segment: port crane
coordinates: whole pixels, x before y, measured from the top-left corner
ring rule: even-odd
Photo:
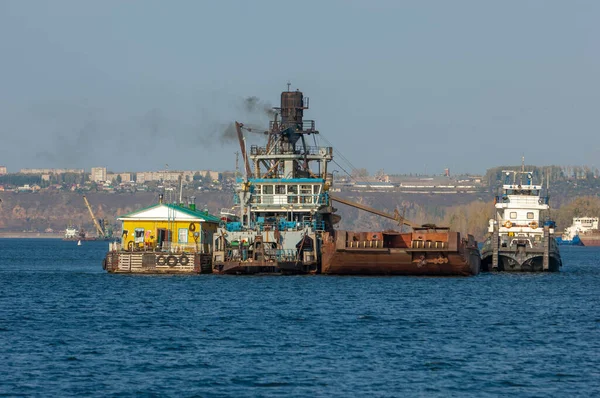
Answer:
[[[99,237],[104,237],[107,235],[106,234],[102,227],[101,227],[93,213],[92,209],[85,195],[83,195],[83,198],[86,206],[89,212]]]

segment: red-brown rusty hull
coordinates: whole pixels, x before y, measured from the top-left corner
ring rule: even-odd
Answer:
[[[336,238],[324,240],[321,252],[322,256],[321,270],[322,274],[337,275],[381,275],[464,276],[477,275],[480,270],[480,256],[476,242],[461,241],[457,235],[454,244],[452,238],[449,240],[450,244],[439,250],[429,248],[420,250],[411,247],[399,248],[388,247],[370,248],[343,247],[338,236],[336,248]]]
[[[443,276],[464,276],[475,275],[479,273],[479,263],[476,251],[466,259],[461,254],[447,254],[448,263],[437,264],[433,262],[428,262],[421,259],[415,259],[414,254],[423,255],[419,253],[395,252],[342,251],[336,251],[323,255],[322,273],[332,275],[420,275]],[[438,261],[435,256],[431,261]]]
[[[598,232],[593,232],[595,233],[584,234],[580,234],[579,237],[581,242],[584,246],[595,247],[600,246],[600,233]]]
[[[317,269],[317,264],[315,263],[306,264],[301,262],[291,261],[282,261],[278,262],[266,261],[240,262],[228,261],[215,263],[213,272],[218,274],[241,275],[266,274],[298,275],[316,273]]]

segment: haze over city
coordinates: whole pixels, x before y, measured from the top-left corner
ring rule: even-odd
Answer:
[[[311,98],[306,118],[315,120],[319,131],[354,167],[397,173],[475,172],[503,164],[518,164],[524,154],[528,164],[596,164],[600,146],[595,109],[600,98],[598,45],[600,3],[591,1],[475,2],[305,1],[300,8],[293,2],[106,1],[98,2],[62,1],[0,1],[0,50],[2,54],[0,102],[1,133],[0,162],[12,173],[21,168],[90,168],[96,166],[132,171],[169,169],[234,169],[237,144],[222,135],[234,119],[266,128],[269,120],[264,108],[278,105],[280,92],[287,89],[287,82]],[[256,96],[251,108],[245,99]]]

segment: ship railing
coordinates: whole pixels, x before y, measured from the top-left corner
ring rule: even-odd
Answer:
[[[238,247],[234,248],[227,248],[225,257],[226,261],[244,261],[248,260],[248,255],[249,255],[247,247],[243,247],[241,248]]]
[[[313,120],[303,120],[302,123],[302,132],[309,133],[315,132],[315,121]],[[270,131],[272,131],[274,126],[275,121],[270,121],[269,128]],[[278,126],[280,127],[282,122],[278,122]]]
[[[298,255],[298,251],[294,249],[265,249],[263,259],[269,261],[269,260],[278,261],[293,261],[297,260]],[[226,261],[246,261],[251,258],[253,254],[248,247],[236,248],[230,248],[226,250]]]
[[[165,242],[158,243],[149,241],[147,242],[130,242],[128,247],[124,247],[120,242],[111,242],[109,246],[109,251],[119,251],[123,250],[131,252],[163,252],[180,253],[197,252],[202,253],[208,251],[205,247],[207,245],[200,243],[187,243]]]
[[[234,222],[226,222],[228,223],[223,222],[223,227],[224,225],[228,232],[237,232],[242,231],[243,227],[242,228],[242,223],[238,221]],[[221,222],[219,225],[221,226]]]
[[[251,145],[250,150],[250,155],[258,156],[259,155],[283,155],[296,154],[319,155],[332,156],[333,151],[332,147],[308,146],[307,145],[306,149],[302,146],[298,146],[292,150],[283,150],[277,146],[272,148],[268,152],[266,146]]]
[[[439,241],[419,240],[414,240],[412,241],[411,242],[411,248],[416,249],[444,249],[448,248],[448,242]]]
[[[261,194],[253,195],[250,203],[268,206],[297,205],[301,207],[305,205],[319,205],[328,203],[328,198],[327,194],[294,194]]]
[[[514,196],[510,197],[505,195],[495,195],[495,203],[502,203],[523,204],[527,205],[540,204],[549,204],[549,196],[536,197],[538,196],[526,197],[518,197]]]
[[[174,253],[195,252],[204,252],[204,244],[198,243],[189,243],[167,242],[162,242],[162,251],[170,252]]]
[[[364,241],[347,241],[346,243],[346,247],[349,248],[384,248],[384,244],[383,240],[368,240]]]
[[[276,222],[272,223],[266,222],[262,222],[253,224],[253,226],[261,232],[266,231],[271,231],[278,230],[282,231],[291,230],[302,230],[306,228],[311,228],[316,231],[320,231],[324,230],[325,226],[324,221],[294,221],[292,222],[286,221],[282,222]]]
[[[297,259],[298,255],[298,251],[294,249],[265,249],[264,253],[267,258],[279,261],[293,261]]]
[[[531,248],[535,247],[534,246],[530,239],[523,237],[516,237],[510,241],[510,247],[512,247],[524,244],[529,246]]]

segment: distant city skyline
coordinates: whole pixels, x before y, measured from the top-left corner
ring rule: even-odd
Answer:
[[[226,129],[235,120],[267,129],[269,118],[263,107],[278,106],[280,92],[287,89],[287,82],[311,99],[305,118],[314,120],[322,136],[319,145],[334,147],[334,160],[347,170],[352,167],[398,174],[438,174],[449,168],[452,174],[483,173],[487,168],[520,163],[522,154],[531,165],[597,165],[600,145],[596,116],[600,95],[598,40],[600,3],[587,1],[420,2],[306,1],[301,3],[228,1],[218,2],[142,0],[89,2],[70,1],[36,2],[5,0],[0,3],[0,50],[3,54],[0,97],[0,163],[11,172],[23,168],[90,168],[105,164],[114,171],[160,170],[168,163],[170,169],[234,170],[237,143],[227,138]],[[259,106],[249,109],[245,100],[256,96]],[[250,134],[248,141],[258,143],[263,137]]]

